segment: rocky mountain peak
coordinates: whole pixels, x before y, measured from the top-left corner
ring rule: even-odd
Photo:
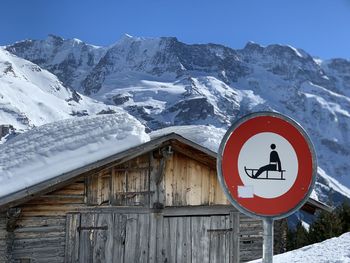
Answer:
[[[47,43],[52,43],[54,45],[59,46],[57,45],[62,45],[64,41],[65,40],[61,37],[53,34],[49,34],[45,41]]]

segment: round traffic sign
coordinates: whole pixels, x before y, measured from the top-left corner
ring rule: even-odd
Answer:
[[[217,161],[217,170],[220,183],[227,197],[234,206],[242,212],[251,216],[262,218],[270,217],[276,219],[286,217],[298,209],[305,203],[311,192],[315,182],[317,165],[314,148],[307,134],[301,126],[290,118],[278,113],[270,112],[260,112],[247,115],[236,122],[226,133],[220,145]]]

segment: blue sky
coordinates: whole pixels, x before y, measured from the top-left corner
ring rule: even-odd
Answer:
[[[253,41],[263,45],[278,43],[292,45],[303,49],[311,54],[322,58],[341,57],[350,59],[350,0],[209,0],[98,0],[50,0],[16,0],[16,1],[1,1],[0,32],[0,45],[8,44],[23,39],[43,39],[50,33],[69,38],[75,37],[89,43],[100,45],[109,45],[115,42],[125,33],[136,36],[154,37],[159,36],[175,36],[180,40],[187,43],[219,43],[235,48],[242,48],[249,41]]]

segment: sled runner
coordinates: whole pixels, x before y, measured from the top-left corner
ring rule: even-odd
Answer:
[[[264,172],[265,173],[265,177],[263,173],[262,173],[259,177],[255,178],[254,177],[258,169],[251,169],[244,167],[245,171],[245,172],[248,176],[249,177],[253,179],[271,180],[285,180],[285,178],[283,177],[285,170],[277,171],[279,170],[273,171],[275,170],[268,170]]]

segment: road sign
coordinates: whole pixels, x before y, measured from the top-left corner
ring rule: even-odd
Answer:
[[[298,209],[305,203],[311,192],[315,182],[316,167],[317,167],[314,149],[309,137],[300,125],[288,117],[277,113],[267,112],[261,112],[248,115],[237,121],[226,133],[219,148],[217,167],[219,180],[227,197],[234,206],[242,212],[253,217],[275,219],[286,217]]]

